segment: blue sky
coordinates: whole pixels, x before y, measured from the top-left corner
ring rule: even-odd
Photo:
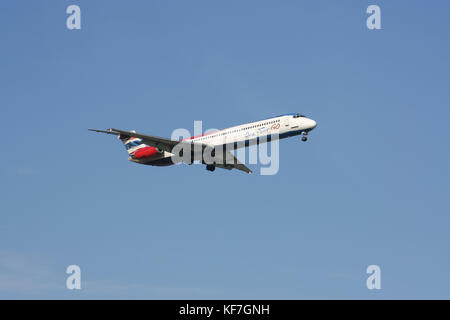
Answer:
[[[0,163],[0,298],[104,298],[193,299],[240,298],[285,299],[334,298],[344,299],[450,298],[449,216],[450,160],[449,140],[450,66],[449,20],[450,4],[446,1],[150,1],[7,1],[0,2],[0,104],[4,146]],[[174,128],[193,129],[193,120],[202,120],[205,128],[221,128],[289,112],[301,112],[319,122],[306,144],[295,138],[280,141],[280,171],[275,176],[248,175],[238,171],[207,172],[203,166],[146,167],[128,162],[125,150],[116,138],[88,132],[87,128],[120,128],[169,137]],[[67,265],[80,265],[82,273],[82,291],[70,291],[65,288]],[[371,31],[366,28],[366,7],[372,3],[381,6],[382,30]],[[66,29],[66,8],[73,3],[82,7],[82,30]],[[366,289],[366,267],[373,264],[381,266],[382,290]]]

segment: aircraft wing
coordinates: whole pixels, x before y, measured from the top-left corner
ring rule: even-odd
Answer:
[[[226,169],[230,170],[234,168],[245,172],[249,174],[253,172],[249,168],[243,164],[230,152],[224,152],[224,163],[222,164],[215,164],[215,166]]]
[[[172,153],[172,149],[179,144],[186,144],[190,146],[198,144],[202,146],[202,150],[207,147],[211,147],[210,145],[194,142],[196,143],[173,140],[159,137],[140,134],[135,132],[127,131],[112,128],[107,130],[89,129],[87,130],[91,131],[115,135],[120,135],[139,138],[142,139],[142,142],[150,146]],[[247,173],[252,173],[252,171],[238,160],[231,152],[223,152],[223,164],[215,164],[215,166],[230,170],[234,168],[243,171]]]

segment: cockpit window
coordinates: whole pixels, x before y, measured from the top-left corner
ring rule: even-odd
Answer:
[[[298,113],[294,115],[293,118],[305,117],[305,116]]]

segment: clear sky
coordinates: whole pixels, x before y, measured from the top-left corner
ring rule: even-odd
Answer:
[[[0,122],[4,146],[0,160],[0,298],[129,298],[172,299],[259,298],[268,299],[339,298],[377,299],[404,298],[450,298],[450,209],[449,132],[450,110],[450,5],[448,1],[130,1],[45,0],[35,1],[0,1]],[[305,144],[298,137],[280,141],[280,171],[272,177],[218,169],[212,174],[202,166],[147,167],[128,162],[125,149],[115,137],[87,132],[87,128],[120,128],[169,138],[174,128],[193,129],[194,120],[202,120],[205,128],[222,128],[289,112],[301,112],[319,123]],[[82,290],[66,290],[66,266],[79,264],[82,274]],[[66,8],[73,3],[81,6],[81,30],[66,29]],[[366,268],[373,263],[381,268],[381,290],[366,289]],[[372,4],[380,5],[382,30],[368,30],[366,8]],[[250,167],[259,173],[257,164]]]

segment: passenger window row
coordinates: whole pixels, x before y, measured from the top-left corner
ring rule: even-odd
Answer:
[[[219,136],[227,135],[233,133],[246,130],[253,128],[259,127],[270,124],[280,122],[279,118],[278,120],[275,120],[259,124],[251,126],[244,128],[234,130],[222,133],[217,134],[210,136],[204,137],[198,140],[201,141],[213,138]]]

